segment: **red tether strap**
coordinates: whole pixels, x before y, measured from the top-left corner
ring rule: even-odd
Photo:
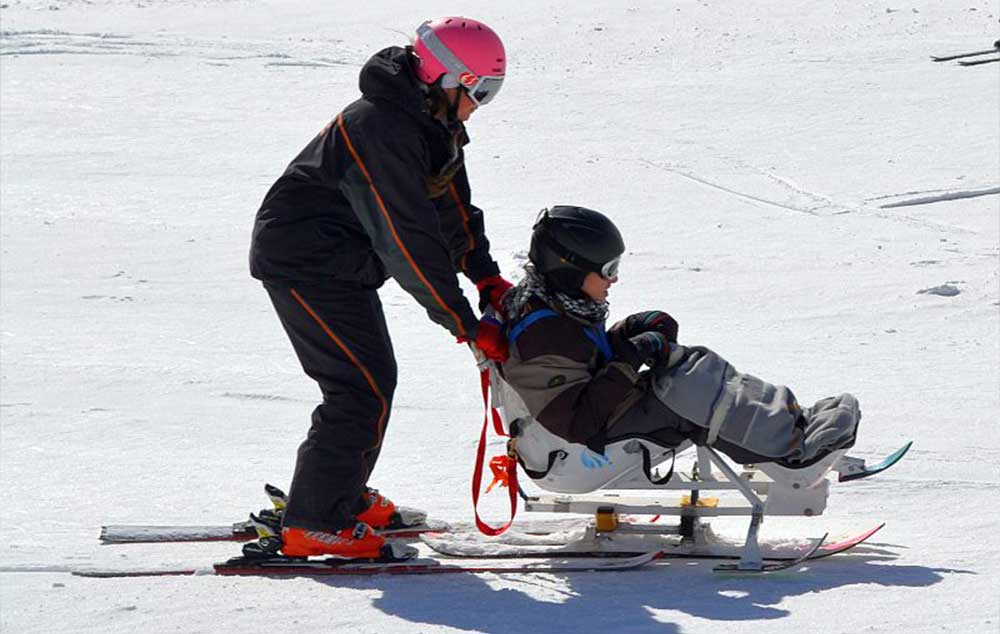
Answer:
[[[501,481],[501,485],[508,487],[510,503],[510,521],[498,528],[494,528],[485,523],[480,517],[478,511],[478,503],[480,494],[483,468],[485,460],[486,436],[491,414],[495,432],[500,436],[507,436],[503,429],[502,422],[496,408],[491,408],[489,401],[490,373],[489,368],[483,368],[481,372],[481,383],[485,412],[476,459],[476,463],[472,481],[472,495],[476,525],[483,534],[490,536],[496,536],[507,530],[512,524],[517,508],[517,460],[509,456],[498,456],[491,461],[491,467],[497,464],[498,458],[501,462],[506,461],[505,469],[507,476],[506,483]]]

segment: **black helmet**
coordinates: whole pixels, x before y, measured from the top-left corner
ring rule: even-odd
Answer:
[[[625,248],[620,232],[611,220],[599,212],[583,207],[559,205],[541,211],[534,225],[529,257],[537,272],[544,276],[555,289],[571,295],[579,295],[583,281],[587,273],[592,272],[608,277],[614,277],[617,273],[618,262]]]

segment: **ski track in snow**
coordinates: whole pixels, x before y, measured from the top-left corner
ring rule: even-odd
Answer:
[[[890,214],[879,210],[982,196],[1000,193],[1000,188],[951,192],[934,197],[917,199],[913,201],[904,201],[875,208],[870,207],[865,203],[900,196],[906,194],[893,194],[864,199],[861,204],[855,205],[839,202],[828,196],[807,190],[797,184],[791,179],[731,157],[720,156],[709,153],[706,158],[719,160],[725,165],[735,167],[742,171],[752,171],[778,184],[789,193],[792,198],[804,198],[815,204],[800,205],[784,200],[777,200],[722,184],[719,180],[702,177],[694,169],[661,163],[644,158],[639,159],[640,163],[664,171],[743,200],[789,211],[814,216],[834,216],[852,213],[863,214],[922,227],[954,233],[975,234],[972,230],[952,224],[900,214]]]
[[[42,30],[8,31],[0,32],[0,56],[55,55],[105,55],[156,58],[173,57],[198,59],[216,66],[227,66],[232,63],[262,61],[264,66],[292,66],[324,68],[334,66],[359,67],[367,57],[352,55],[344,50],[344,57],[302,57],[295,49],[285,52],[289,45],[267,42],[245,42],[167,35],[138,38],[132,35],[111,33],[77,33],[44,29]],[[320,44],[324,50],[343,48],[339,41],[325,41]],[[308,48],[313,45],[300,43],[297,48]]]
[[[787,203],[771,200],[752,194],[739,191],[713,181],[709,180],[687,170],[672,166],[658,163],[647,159],[640,159],[640,162],[652,167],[668,172],[716,190],[735,196],[742,199],[790,211],[812,215],[818,215],[815,210],[797,207]]]
[[[219,395],[220,397],[241,400],[274,401],[297,402],[311,402],[304,399],[298,399],[277,395],[249,393],[240,393],[226,392]]]

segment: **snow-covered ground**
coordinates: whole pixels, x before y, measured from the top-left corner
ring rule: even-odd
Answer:
[[[229,632],[261,628],[293,632],[909,632],[997,632],[1000,627],[998,476],[1000,399],[1000,208],[1000,63],[967,68],[930,62],[928,55],[988,48],[998,35],[999,6],[990,0],[670,1],[520,3],[412,3],[6,0],[0,7],[0,117],[2,433],[0,451],[0,628],[5,632]],[[873,459],[913,438],[910,456],[883,476],[835,488],[822,518],[767,520],[763,534],[834,535],[888,522],[871,547],[785,575],[751,579],[718,577],[708,564],[670,563],[631,573],[513,576],[236,579],[213,577],[92,580],[66,575],[75,566],[209,563],[236,553],[235,544],[99,547],[98,528],[105,523],[228,523],[263,505],[262,482],[286,485],[318,391],[302,374],[261,287],[247,274],[246,256],[253,213],[268,186],[312,135],[355,96],[358,67],[379,47],[400,42],[425,18],[458,12],[485,20],[504,37],[511,65],[503,93],[470,122],[469,174],[501,267],[516,278],[537,209],[566,202],[602,209],[617,221],[629,245],[620,283],[612,290],[613,316],[660,306],[679,318],[683,342],[712,346],[745,371],[791,386],[803,402],[846,390],[858,395],[865,414],[855,455]],[[373,482],[394,499],[448,520],[470,520],[469,477],[482,414],[471,357],[391,282],[382,292],[401,372],[388,439]],[[502,500],[494,493],[485,506],[492,520],[502,517]],[[715,522],[716,530],[740,535],[743,521]]]

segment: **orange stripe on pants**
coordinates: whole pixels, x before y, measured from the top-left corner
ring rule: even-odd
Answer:
[[[362,364],[354,354],[309,305],[295,289],[290,289],[291,293],[296,300],[318,324],[325,333],[360,371],[365,378],[381,404],[381,412],[378,419],[377,428],[377,438],[376,443],[371,449],[379,447],[382,441],[385,422],[388,416],[389,410],[388,402],[377,385],[368,369]]]

